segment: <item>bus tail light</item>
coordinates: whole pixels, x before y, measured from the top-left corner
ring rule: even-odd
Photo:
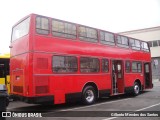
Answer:
[[[20,76],[16,76],[16,80],[20,80]]]

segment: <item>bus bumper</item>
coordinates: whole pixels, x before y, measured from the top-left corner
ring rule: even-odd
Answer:
[[[44,103],[49,104],[53,104],[54,102],[54,96],[53,95],[47,96],[42,96],[30,97],[26,97],[18,95],[12,95],[14,94],[11,95],[13,99],[19,100],[27,103],[34,104],[46,104]]]

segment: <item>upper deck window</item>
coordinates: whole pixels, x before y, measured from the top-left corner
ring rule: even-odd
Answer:
[[[49,22],[48,18],[38,16],[37,18],[36,16],[36,32],[40,34],[46,34],[44,35],[49,34]]]
[[[12,31],[12,42],[17,39],[22,37],[28,34],[29,30],[30,22],[30,17],[24,20],[13,28]]]
[[[65,22],[63,22],[56,20],[52,20],[52,33],[55,37],[56,36],[62,37],[75,39],[76,37],[76,25],[74,24],[69,23]]]
[[[147,42],[142,42],[141,45],[143,51],[149,52],[149,48]]]
[[[140,45],[140,41],[139,40],[131,39],[130,38],[130,42],[131,48],[136,50],[140,50],[141,46]]]
[[[106,32],[100,31],[100,42],[104,44],[115,45],[114,36],[114,34]]]
[[[82,40],[93,42],[97,42],[98,41],[98,37],[97,30],[95,29],[82,26],[80,26],[79,29],[79,38]]]
[[[129,41],[127,37],[121,36],[118,35],[117,38],[117,46],[129,48]]]

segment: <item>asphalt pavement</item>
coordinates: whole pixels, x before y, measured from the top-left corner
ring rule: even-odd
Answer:
[[[15,101],[11,102],[7,109],[8,112],[12,111],[12,116],[15,116],[13,117],[7,117],[6,120],[76,120],[114,120],[145,120],[160,120],[160,81],[155,81],[154,84],[154,88],[152,89],[146,90],[139,95],[135,97],[128,95],[123,95],[106,98],[103,98],[97,101],[97,103],[89,106],[86,106],[79,103],[70,103],[58,105],[41,105],[29,104],[17,101]],[[27,117],[29,116],[30,118]]]

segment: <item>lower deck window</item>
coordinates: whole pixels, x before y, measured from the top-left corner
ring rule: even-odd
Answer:
[[[80,59],[80,71],[84,73],[93,72],[99,72],[99,67],[100,63],[99,65],[99,60],[96,58],[82,57]]]
[[[109,72],[109,63],[108,59],[102,59],[102,72]]]
[[[77,72],[78,68],[77,62],[77,58],[72,56],[53,56],[52,62],[52,66],[53,72],[60,73],[64,73]]]
[[[131,68],[130,64],[130,61],[125,61],[125,72],[128,73],[130,72],[130,66]]]
[[[141,62],[132,62],[132,72],[136,72],[140,73],[142,70],[142,66]]]

